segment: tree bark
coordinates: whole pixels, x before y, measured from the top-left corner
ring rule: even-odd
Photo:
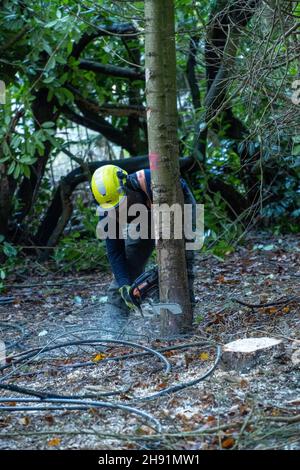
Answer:
[[[196,58],[198,46],[200,38],[199,36],[194,36],[190,38],[189,51],[186,70],[188,82],[190,87],[193,105],[195,112],[199,111],[201,106],[200,91],[196,74],[196,67],[197,63]]]
[[[131,37],[130,32],[134,38],[137,33],[136,27],[131,23],[122,23],[118,24],[114,23],[110,25],[103,25],[97,26],[95,23],[94,27],[97,31],[90,33],[84,33],[78,42],[74,45],[73,50],[71,55],[77,59],[78,59],[81,54],[86,47],[96,38],[101,36],[105,36],[126,35],[127,38]]]
[[[94,112],[85,107],[82,102],[75,101],[77,106],[83,114],[83,116],[77,113],[72,109],[65,105],[62,109],[63,114],[69,119],[73,122],[83,126],[100,133],[107,139],[117,145],[121,147],[126,149],[130,154],[134,154],[134,150],[130,141],[129,143],[126,134],[126,133],[118,129],[113,126],[107,121],[102,117],[98,115]]]
[[[122,67],[104,64],[97,62],[89,60],[84,60],[84,59],[80,61],[79,68],[84,70],[93,71],[96,73],[101,73],[103,74],[120,78],[126,78],[132,80],[144,80],[144,72],[135,70],[136,69],[131,69],[127,67]]]
[[[160,302],[177,302],[181,307],[183,315],[175,316],[165,309],[161,310],[161,335],[166,336],[189,330],[192,325],[192,311],[189,297],[185,256],[184,238],[175,239],[173,219],[170,239],[163,239],[162,232],[165,227],[158,221],[156,205],[166,204],[169,208],[174,204],[183,208],[183,197],[179,177],[179,152],[177,134],[177,123],[178,119],[176,99],[176,68],[175,35],[174,27],[175,21],[173,0],[145,0],[145,17],[146,25],[145,48],[147,115],[149,151],[149,157],[152,182],[154,209],[154,219],[159,270],[160,292]]]

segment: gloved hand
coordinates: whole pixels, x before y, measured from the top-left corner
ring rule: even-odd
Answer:
[[[123,285],[119,290],[120,294],[126,305],[130,310],[133,309],[135,309],[135,306],[131,299],[130,292],[131,286],[127,285]]]

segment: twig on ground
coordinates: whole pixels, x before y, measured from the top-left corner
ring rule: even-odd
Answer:
[[[298,296],[294,296],[289,298],[284,299],[280,299],[276,301],[268,303],[256,304],[251,304],[236,298],[232,298],[232,300],[242,305],[253,309],[254,308],[262,308],[274,306],[283,306],[293,302],[297,302],[300,301],[300,297]]]

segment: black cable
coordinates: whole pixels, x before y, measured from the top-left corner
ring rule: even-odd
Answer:
[[[65,343],[51,347],[47,348],[39,348],[43,353],[48,352],[51,348],[51,350],[63,347],[76,345],[81,344],[88,344],[88,345],[101,342],[123,344],[129,345],[132,347],[137,347],[145,350],[148,354],[152,354],[159,358],[165,365],[165,372],[169,373],[171,369],[171,366],[168,360],[162,355],[158,352],[152,349],[145,346],[140,345],[131,342],[119,340],[104,340],[86,340],[76,341]],[[33,390],[25,387],[20,387],[16,385],[10,384],[4,384],[3,381],[6,377],[2,377],[0,380],[0,389],[8,390],[14,392],[37,397],[45,399],[46,398],[72,398],[76,399],[91,398],[95,397],[95,394],[87,395],[89,394],[79,395],[67,396],[63,394],[59,394],[51,392],[46,392]],[[124,389],[112,392],[107,392],[101,396],[109,396],[118,395],[124,393]],[[25,352],[25,357],[21,357],[21,358],[18,362],[19,365],[21,361],[28,359],[28,353]],[[35,351],[30,353],[35,355],[40,353]],[[99,364],[99,362],[91,364],[95,365]]]
[[[177,392],[185,388],[193,386],[204,380],[206,378],[211,375],[218,365],[221,358],[221,351],[222,351],[220,346],[216,346],[217,355],[214,363],[212,367],[205,373],[200,377],[191,381],[177,384],[166,388],[160,391],[149,396],[138,398],[132,401],[134,403],[142,401],[148,401],[173,393]]]
[[[60,410],[66,412],[64,411],[73,410],[88,410],[89,408],[85,406],[74,406],[76,405],[65,407],[67,406],[58,406],[60,405],[54,406],[43,407],[23,406],[18,406],[14,407],[10,406],[1,406],[0,404],[0,411],[11,411],[9,412],[19,411],[17,412],[23,411],[27,412],[32,411],[58,411]]]
[[[142,349],[154,355],[160,359],[165,365],[165,372],[169,373],[171,369],[171,366],[168,360],[161,354],[157,351],[151,348],[133,342],[122,340],[98,339],[99,340],[81,340],[70,342],[62,343],[58,345],[48,347],[40,348],[36,348],[30,351],[26,351],[18,355],[19,359],[13,361],[13,356],[8,359],[10,359],[10,363],[0,367],[0,371],[12,366],[12,365],[19,364],[26,360],[47,352],[57,349],[65,347],[81,345],[91,345],[104,343],[125,345],[133,347]],[[99,365],[102,361],[97,362]]]
[[[0,398],[0,403],[14,402],[39,403],[46,403],[69,404],[75,404],[79,405],[81,410],[83,406],[87,407],[84,409],[97,408],[119,409],[119,410],[135,414],[144,418],[149,422],[154,424],[154,426],[150,426],[155,429],[158,433],[161,432],[161,425],[159,421],[154,417],[146,412],[130,406],[117,403],[106,402],[98,401],[91,401],[75,399],[55,398],[38,399],[32,398],[13,398]],[[17,406],[8,407],[4,407],[0,406],[0,411],[19,411]],[[30,411],[38,411],[40,408],[33,409],[33,407],[30,407]],[[22,411],[28,411],[27,407],[23,407]],[[47,410],[47,407],[43,408]],[[65,409],[69,409],[66,406]]]
[[[11,296],[7,296],[5,297],[1,296],[0,299],[0,305],[5,305],[10,304],[14,302],[15,298]]]
[[[38,397],[39,398],[18,398],[20,399],[10,398],[0,399],[0,403],[13,401],[18,402],[60,403],[67,404],[75,404],[80,407],[72,409],[87,409],[93,407],[104,407],[114,409],[122,409],[142,416],[155,423],[158,429],[160,426],[159,422],[152,416],[144,412],[123,404],[116,402],[87,401],[76,396],[67,396],[55,395],[49,392],[42,392],[29,389],[25,387],[0,383],[0,388]],[[212,366],[202,375],[196,379],[186,382],[182,382],[159,391],[151,395],[143,397],[134,397],[129,403],[135,403],[154,400],[163,396],[180,391],[188,387],[194,386],[211,375],[216,368],[221,358],[221,347],[218,345],[213,345],[216,349],[216,358]],[[85,344],[103,343],[103,342],[134,345],[134,347],[139,347],[147,351],[142,353],[136,353],[139,355],[154,354],[160,358],[161,354],[156,350],[125,341],[117,340],[100,340],[89,341],[85,340],[65,343],[52,347],[39,349],[39,351],[46,352],[64,346],[64,347],[72,345]],[[202,343],[189,343],[161,348],[164,351],[183,349],[199,346],[208,346],[210,342]],[[37,407],[4,407],[0,406],[0,411],[29,411],[48,410],[48,407],[43,408]],[[170,366],[165,369],[171,370],[171,367],[167,360],[164,358],[163,362]],[[30,352],[30,356],[35,355],[37,351],[35,350]],[[20,360],[28,359],[28,354]]]
[[[6,384],[0,383],[0,389],[10,391],[43,399],[52,398],[61,398],[84,399],[90,399],[100,397],[116,396],[127,392],[131,388],[128,387],[118,390],[110,392],[97,393],[91,394],[81,394],[83,395],[77,394],[72,396],[63,394],[58,394],[51,392],[46,392],[30,389],[26,387],[22,387],[12,384]]]
[[[166,352],[174,350],[185,349],[192,347],[196,347],[199,346],[205,348],[208,346],[203,342],[187,343],[182,345],[178,345],[169,347],[159,348],[155,350],[161,353]],[[124,355],[108,357],[101,360],[101,364],[109,361],[120,361],[126,359],[136,358],[145,356],[149,354],[148,352],[143,352],[139,353],[131,353]],[[90,366],[97,365],[92,360],[87,362],[78,363],[70,364],[66,364],[58,367],[63,369]]]
[[[63,396],[49,392],[38,391],[30,389],[25,387],[21,387],[13,384],[6,384],[0,383],[0,389],[1,389],[18,393],[32,396],[37,397],[41,399],[52,398],[64,398]]]
[[[46,392],[32,390],[14,385],[0,383],[0,388],[24,394],[35,396],[42,398],[68,398],[68,397],[76,399],[91,399],[97,397],[107,397],[119,395],[128,392],[129,388],[108,392],[89,394],[76,394],[71,396],[63,394],[59,394]],[[210,344],[203,342],[188,343],[170,346],[157,349],[158,352],[166,352],[174,350],[180,350],[195,347],[200,347],[200,349],[206,348]],[[151,353],[147,351],[146,352],[134,353],[102,359],[101,363],[111,360],[122,360],[130,358],[142,357]],[[93,362],[70,365],[70,367],[80,367],[86,365],[97,365]],[[196,379],[196,384],[208,376],[205,373],[205,377]],[[163,390],[164,394],[172,393],[172,390]],[[194,385],[192,384],[186,383],[189,385],[184,385],[183,388]],[[69,366],[61,366],[64,368]],[[177,390],[177,384],[176,388],[175,393]],[[212,373],[215,367],[211,371]],[[181,383],[180,386],[181,391]]]
[[[217,354],[214,363],[210,369],[201,376],[194,380],[182,383],[177,384],[166,388],[158,392],[148,396],[139,398],[140,397],[135,397],[129,402],[149,401],[167,395],[171,393],[175,393],[179,391],[189,387],[197,384],[202,381],[210,375],[211,375],[216,368],[221,358],[221,347],[218,345],[215,346]],[[16,385],[2,384],[0,382],[0,388],[8,390],[15,391],[19,393],[30,395],[37,396],[43,399],[57,398],[60,399],[64,398],[67,399],[81,399],[81,397],[77,395],[72,396],[68,395],[69,396],[55,394],[48,392],[42,392],[36,391],[22,387],[14,386]],[[171,346],[166,348],[161,348],[167,351],[177,349],[182,349],[190,347],[196,347],[195,343],[186,344],[182,345]],[[199,344],[202,346],[208,346],[201,343]],[[147,352],[150,353],[151,351]]]

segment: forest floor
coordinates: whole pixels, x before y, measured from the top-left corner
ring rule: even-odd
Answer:
[[[2,408],[0,414],[0,449],[289,449],[300,449],[300,406],[299,383],[300,353],[300,239],[295,236],[272,237],[261,233],[249,235],[245,243],[223,261],[211,255],[201,253],[197,256],[195,289],[198,300],[195,311],[195,327],[192,335],[166,341],[157,337],[158,319],[148,315],[143,319],[137,313],[119,322],[105,313],[105,295],[111,275],[97,271],[83,275],[65,275],[51,272],[44,266],[32,265],[32,275],[22,282],[13,279],[10,289],[3,295],[12,296],[11,303],[0,305],[0,339],[5,342],[9,361],[2,369],[0,399]],[[218,360],[218,347],[236,339],[263,336],[281,339],[283,346],[280,352],[246,371],[225,370]],[[282,298],[287,302],[275,306],[252,308],[239,304],[235,298],[251,304],[275,303]],[[166,393],[166,388],[198,380],[197,384]],[[171,372],[166,372],[166,364],[156,352],[164,348],[162,353],[171,366]],[[141,351],[140,346],[153,348],[148,354],[130,355]],[[9,390],[3,390],[3,384],[8,385]],[[125,344],[121,341],[132,342],[136,345]],[[113,344],[105,341],[120,341]]]

